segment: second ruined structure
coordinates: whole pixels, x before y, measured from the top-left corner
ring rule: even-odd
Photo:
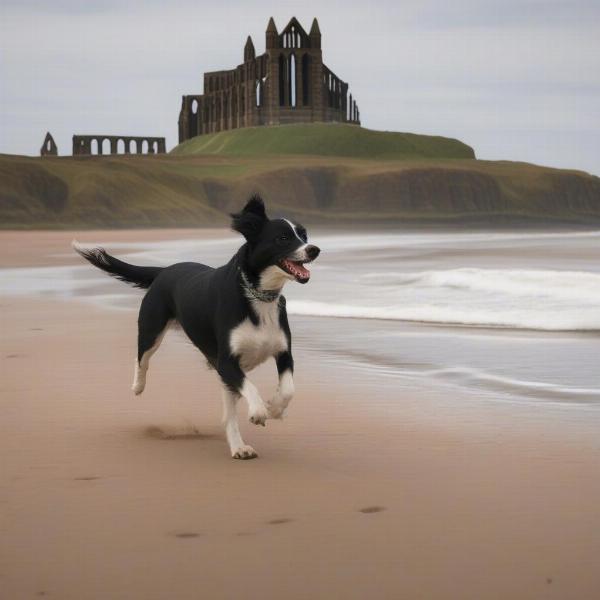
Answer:
[[[360,114],[356,102],[348,92],[348,84],[340,79],[322,62],[321,35],[317,19],[313,20],[311,29],[308,34],[294,16],[282,31],[278,33],[273,17],[269,21],[266,33],[266,52],[257,57],[252,40],[249,36],[244,48],[244,62],[234,69],[204,73],[204,94],[183,96],[179,120],[179,142],[203,134],[244,127],[310,122],[335,122],[360,124]]]
[[[166,143],[164,137],[131,136],[109,135],[73,135],[73,155],[104,155],[127,154],[160,154],[166,152]]]

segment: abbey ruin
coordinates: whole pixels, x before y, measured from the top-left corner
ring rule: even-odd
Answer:
[[[321,35],[317,19],[313,20],[311,31],[307,33],[294,16],[280,34],[271,16],[266,31],[266,52],[257,57],[250,35],[244,47],[243,62],[234,69],[204,73],[204,94],[183,96],[179,120],[179,143],[198,135],[243,127],[311,122],[334,122],[360,124],[360,114],[356,102],[348,92],[348,84],[340,79],[322,62]]]

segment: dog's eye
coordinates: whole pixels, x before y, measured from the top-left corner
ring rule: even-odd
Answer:
[[[290,239],[291,238],[287,235],[285,234],[280,236],[279,235],[276,239],[276,242],[282,244],[287,243]]]

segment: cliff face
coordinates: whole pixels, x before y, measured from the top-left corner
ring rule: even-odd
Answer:
[[[263,194],[273,213],[284,212],[308,222],[345,223],[475,222],[490,225],[511,221],[546,223],[600,224],[600,178],[579,172],[551,169],[522,163],[426,159],[399,161],[387,161],[326,157],[232,157],[163,155],[157,156],[33,158],[0,156],[0,222],[3,228],[43,227],[126,227],[224,225],[228,223],[228,213],[236,209],[253,191]]]

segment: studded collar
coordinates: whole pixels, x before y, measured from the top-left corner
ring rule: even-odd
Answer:
[[[262,290],[253,285],[252,285],[244,271],[240,268],[239,270],[241,279],[241,284],[246,296],[250,299],[254,299],[259,301],[268,303],[273,302],[278,299],[280,292],[275,290]]]

